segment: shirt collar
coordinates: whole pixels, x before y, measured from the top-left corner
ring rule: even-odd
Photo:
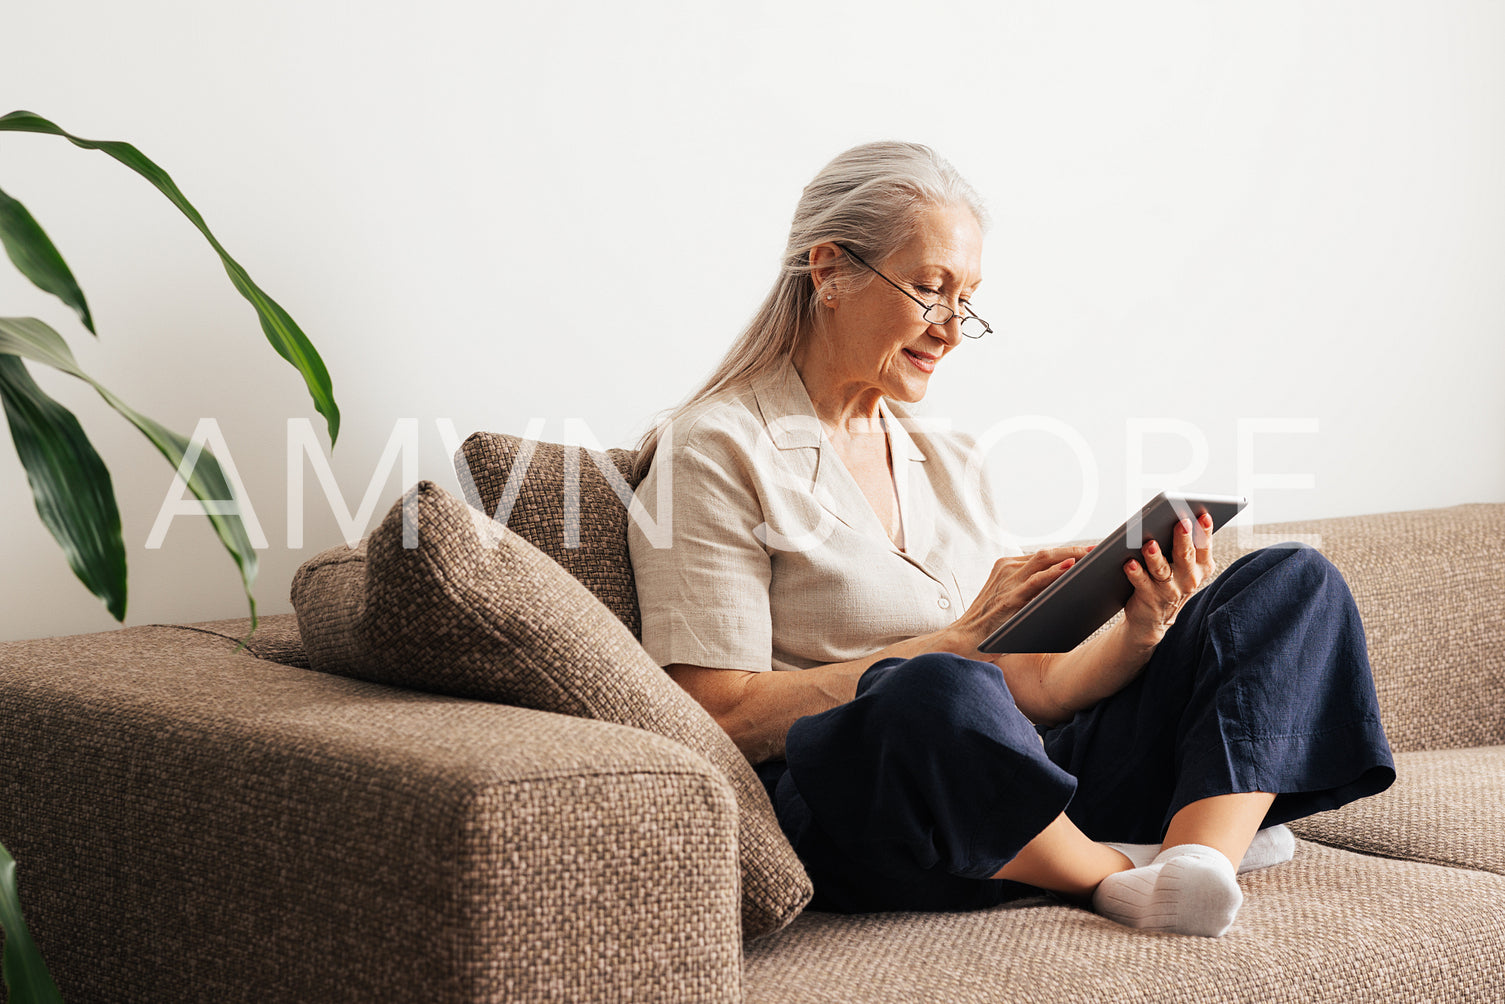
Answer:
[[[879,405],[889,436],[892,454],[895,459],[906,458],[912,461],[925,461],[926,457],[912,437],[906,423],[906,419],[896,416],[884,398]]]
[[[809,395],[791,360],[786,357],[776,366],[753,381],[752,388],[763,422],[770,437],[779,450],[821,446],[822,430]]]

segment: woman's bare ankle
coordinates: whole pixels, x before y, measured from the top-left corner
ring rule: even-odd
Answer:
[[[1062,815],[1021,850],[1016,857],[991,877],[1035,886],[1081,902],[1089,901],[1100,883],[1109,875],[1134,868],[1134,864],[1129,858],[1107,844],[1091,841]]]

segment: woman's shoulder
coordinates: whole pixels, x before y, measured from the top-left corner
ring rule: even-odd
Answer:
[[[636,492],[656,497],[668,487],[678,495],[687,493],[703,500],[715,496],[724,504],[731,498],[744,498],[755,494],[759,480],[759,437],[767,435],[751,390],[729,389],[688,406],[660,424],[653,458]]]
[[[758,436],[764,433],[765,427],[752,386],[738,386],[721,391],[694,404],[667,420],[661,428],[660,449],[669,449],[677,453],[689,450],[705,455],[720,455],[728,451],[743,452],[752,448]]]

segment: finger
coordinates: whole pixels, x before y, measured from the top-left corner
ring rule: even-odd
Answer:
[[[1193,522],[1189,519],[1183,519],[1174,527],[1172,546],[1174,548],[1176,560],[1184,560],[1190,563],[1195,561],[1193,541]]]
[[[1063,560],[1081,558],[1091,549],[1087,546],[1071,545],[1043,549],[1034,553],[1031,559],[1047,566],[1057,563]]]
[[[1026,563],[1026,567],[1031,574],[1056,562],[1057,560],[1049,549],[1042,549],[1030,554]]]
[[[1196,553],[1193,544],[1193,522],[1189,519],[1184,519],[1177,524],[1173,534],[1174,566],[1174,577],[1179,590],[1188,595],[1196,590],[1200,581]]]
[[[992,578],[1000,582],[1022,576],[1027,576],[1042,566],[1042,562],[1033,554],[1000,558],[995,563],[991,574]]]
[[[1213,530],[1213,521],[1211,516],[1204,512],[1197,521],[1197,528],[1192,534],[1196,563],[1204,566],[1208,565],[1210,558],[1210,543]]]
[[[1173,573],[1170,563],[1161,549],[1157,541],[1151,540],[1142,548],[1143,564],[1147,571],[1149,576],[1158,582],[1167,582],[1171,580]]]
[[[1006,577],[1017,577],[1027,580],[1032,576],[1052,567],[1061,560],[1054,555],[1049,549],[1038,551],[1013,559],[1007,568],[1001,567],[994,569]]]
[[[1030,576],[1028,580],[1031,585],[1038,583],[1047,584],[1069,569],[1077,562],[1074,557],[1054,564]]]
[[[1073,558],[1052,565],[1026,578],[1022,585],[1015,587],[1015,596],[1020,605],[1027,603],[1055,581],[1075,564],[1075,559]]]
[[[1152,602],[1159,604],[1158,588],[1162,584],[1155,580],[1143,564],[1139,561],[1131,559],[1124,564],[1124,571],[1136,591]]]

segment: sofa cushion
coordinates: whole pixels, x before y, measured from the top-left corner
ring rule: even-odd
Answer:
[[[181,630],[202,632],[231,640],[244,645],[246,651],[257,658],[299,668],[309,668],[310,664],[299,633],[295,614],[288,613],[261,616],[253,633],[250,618],[232,618],[174,626]]]
[[[621,623],[569,573],[516,534],[484,517],[430,482],[421,482],[389,513],[362,550],[337,547],[308,561],[295,576],[292,596],[312,668],[367,680],[625,724],[673,738],[703,755],[723,773],[738,799],[744,935],[751,938],[782,927],[802,909],[812,893],[809,880],[778,824],[763,788],[744,757],[709,715],[662,672]],[[416,547],[404,547],[404,510],[417,528]]]
[[[784,930],[747,948],[743,965],[747,1004],[885,1004],[914,1001],[977,1004],[1044,1001],[1211,1004],[1230,1002],[1499,1001],[1505,964],[1505,876],[1366,856],[1299,840],[1293,862],[1240,877],[1245,900],[1231,930],[1218,940],[1130,930],[1096,914],[1042,897],[983,911],[933,914],[893,913],[857,916],[807,912]]]
[[[1308,840],[1380,856],[1494,872],[1505,875],[1505,746],[1481,748],[1396,753],[1397,782],[1386,792],[1290,824],[1294,831]]]
[[[637,482],[630,473],[635,452],[619,449],[602,452],[480,431],[467,438],[453,460],[465,499],[551,557],[580,581],[640,639],[641,624],[626,535],[628,499]]]

